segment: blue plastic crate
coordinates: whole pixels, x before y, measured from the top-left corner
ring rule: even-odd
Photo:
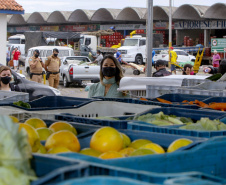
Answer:
[[[221,185],[221,183],[208,180],[196,178],[194,177],[179,177],[177,178],[169,179],[164,182],[164,185]]]
[[[200,100],[198,101],[203,101],[211,97],[208,96],[200,95],[183,94],[182,94],[165,94],[163,95],[159,97],[157,97],[168,101],[169,101],[173,103],[173,102],[177,103],[181,103],[185,100],[191,101]],[[155,98],[153,99],[151,100],[153,101],[160,102]]]
[[[104,164],[136,170],[140,170],[148,172],[163,173],[178,173],[196,171],[207,174],[215,176],[219,178],[224,178],[226,181],[226,170],[225,166],[226,160],[226,137],[215,137],[192,148],[188,150],[180,151],[164,154],[148,155],[140,157],[135,157],[121,158],[109,160],[104,160],[97,158],[92,157],[83,155],[76,153],[65,153],[59,155],[63,156],[76,159],[80,159],[85,161],[94,162],[100,164]],[[166,136],[169,134],[164,134],[160,137],[168,142],[167,139],[170,139]],[[150,136],[157,133],[149,133]],[[139,134],[144,136],[144,132]],[[176,137],[176,135],[172,135],[172,137]],[[157,143],[161,145],[161,143]]]
[[[140,104],[149,105],[157,105],[163,107],[173,107],[184,108],[193,109],[197,109],[201,108],[196,105],[190,105],[174,104],[169,104],[163,103],[156,101],[150,100],[152,99],[147,99],[148,101],[141,100],[137,99],[125,98],[113,98],[99,97],[95,97],[104,101],[112,101],[128,103]]]
[[[85,185],[119,185],[155,185],[153,184],[136,180],[133,180],[128,178],[116,177],[101,176],[97,176],[95,177],[89,177],[77,179],[73,179],[65,181],[65,182],[58,183],[57,185],[76,185],[80,184]]]
[[[134,180],[141,182],[141,183],[146,182],[157,182],[161,184],[166,180],[172,178],[189,176],[200,179],[206,179],[211,180],[215,182],[226,182],[222,179],[218,178],[205,174],[196,172],[183,173],[169,174],[162,174],[152,173],[134,170],[117,167],[112,166],[86,162],[78,160],[72,159],[67,158],[54,155],[49,155],[33,154],[33,157],[31,161],[31,165],[37,175],[38,179],[32,182],[31,185],[54,185],[60,182],[64,182],[70,179],[81,178],[93,178],[101,176],[103,177],[120,179],[123,178],[131,179],[131,183]]]
[[[163,127],[158,126],[144,122],[136,121],[132,121],[134,122],[128,122],[128,129],[131,130],[136,130],[150,132],[162,133],[179,135],[184,136],[200,137],[205,138],[209,138],[219,136],[226,136],[226,130],[224,131],[202,131],[190,130],[180,129],[178,128],[182,126],[177,125],[173,126]],[[226,118],[224,118],[220,120],[226,124]]]
[[[35,172],[38,178],[38,179],[32,182],[31,185],[54,184],[58,182],[64,181],[64,180],[77,177],[82,177],[89,173],[89,165],[83,161],[73,160],[67,159],[63,159],[57,156],[45,155],[34,154],[32,159],[31,162],[31,166],[32,168]]]
[[[93,99],[85,98],[68,97],[64,96],[47,96],[39,98],[39,99],[28,102],[30,104],[31,108],[29,109],[22,107],[17,106],[12,104],[11,106],[15,107],[28,111],[34,111],[47,110],[64,109],[77,108],[82,106],[93,101]]]
[[[120,119],[118,120],[108,120],[98,119],[94,118],[80,117],[70,114],[58,114],[60,115],[55,115],[55,119],[58,120],[81,123],[93,125],[106,126],[110,126],[117,129],[127,129],[127,122],[131,121],[133,117],[134,116],[126,116],[114,117]],[[126,120],[129,118],[131,118],[131,120]]]
[[[169,115],[174,115],[180,117],[186,117],[190,118],[194,120],[199,120],[203,117],[207,117],[212,120],[216,119],[220,119],[224,117],[225,117],[226,114],[223,112],[216,111],[212,110],[205,110],[201,109],[197,110],[190,109],[178,108],[173,108],[167,107],[169,108],[157,108],[149,110],[139,115],[142,115],[150,113],[154,114],[158,113],[162,111],[164,114]]]
[[[218,103],[226,103],[226,97],[211,97],[207,99],[203,101],[203,102],[207,104],[215,102]]]

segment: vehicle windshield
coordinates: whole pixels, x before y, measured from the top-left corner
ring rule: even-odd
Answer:
[[[125,39],[123,46],[138,46],[138,39]]]
[[[20,44],[20,39],[19,38],[17,39],[9,39],[8,45],[9,44]]]

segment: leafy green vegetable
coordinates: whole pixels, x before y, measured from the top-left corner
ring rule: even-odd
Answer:
[[[207,131],[211,131],[226,130],[226,125],[218,120],[211,120],[208,118],[201,118],[201,120],[200,120],[195,123],[180,127],[180,129],[192,130]]]
[[[32,108],[31,107],[29,103],[26,103],[22,101],[20,101],[12,103],[17,106],[23,107],[28,109]]]
[[[134,117],[134,120],[137,120],[153,124],[160,126],[175,125],[183,125],[184,123],[174,115],[166,115],[162,112],[158,112],[160,113],[154,114],[149,113],[144,115]]]
[[[9,183],[3,182],[7,185],[18,184],[22,184],[26,185],[30,183],[28,182],[35,179],[35,174],[31,168],[30,165],[29,160],[31,157],[31,148],[28,142],[27,135],[26,131],[22,129],[20,132],[18,132],[19,126],[18,124],[14,124],[11,119],[7,116],[0,116],[0,179],[2,180],[7,177]],[[21,178],[18,177],[16,182],[15,184],[15,179],[10,177],[13,175],[17,176],[19,173]]]

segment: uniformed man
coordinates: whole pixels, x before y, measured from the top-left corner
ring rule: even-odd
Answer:
[[[47,77],[49,82],[49,86],[56,88],[58,87],[59,83],[59,71],[61,63],[61,59],[58,57],[58,53],[59,53],[58,49],[54,48],[56,49],[53,49],[53,54],[51,56],[47,57],[46,61],[45,62],[45,69],[47,73]]]
[[[42,83],[42,76],[43,68],[45,67],[43,62],[42,61],[39,57],[39,50],[35,50],[33,56],[29,58],[30,72],[30,79],[33,81],[40,83]]]

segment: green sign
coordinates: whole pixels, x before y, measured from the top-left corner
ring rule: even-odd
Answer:
[[[212,51],[217,50],[217,52],[221,53],[225,52],[226,48],[225,50],[226,46],[226,38],[214,38],[212,39],[211,40],[211,52],[214,52]]]

